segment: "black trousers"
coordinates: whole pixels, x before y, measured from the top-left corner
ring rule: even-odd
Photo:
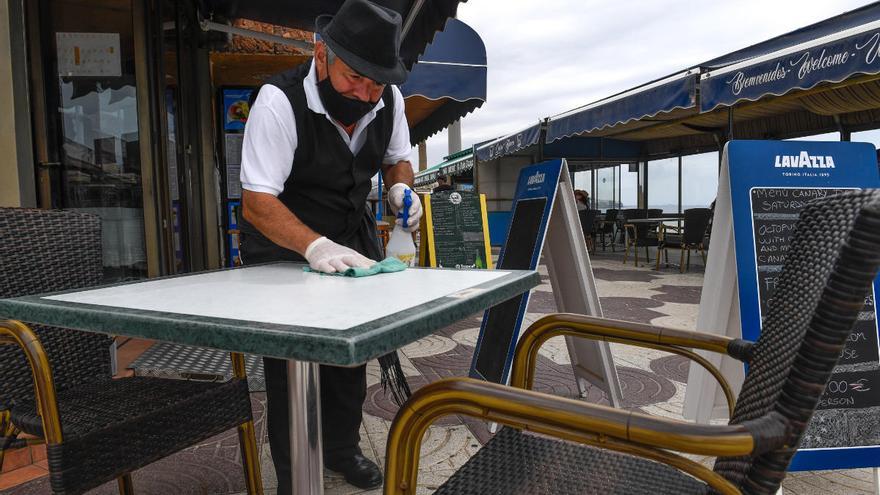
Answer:
[[[350,368],[320,365],[320,383],[323,457],[325,462],[331,462],[361,453],[359,429],[362,421],[362,408],[366,395],[366,365]],[[267,415],[269,443],[278,481],[278,495],[287,495],[292,492],[290,463],[291,459],[289,432],[289,399],[287,385],[287,361],[264,357],[264,369],[267,388]],[[241,237],[241,256],[243,264],[253,264],[277,261],[305,261],[301,256],[294,252],[278,246],[261,235],[243,227]],[[375,235],[375,225],[369,215],[365,215],[364,224],[357,234],[345,244],[372,259],[379,259],[379,250]]]
[[[366,395],[366,365],[350,368],[320,365],[321,418],[322,424],[322,444],[325,463],[362,453],[358,446],[360,439],[359,430],[362,419],[362,405]],[[289,433],[289,401],[287,385],[287,361],[264,357],[264,366],[267,389],[268,409],[267,413],[269,440],[273,461],[278,479],[278,495],[291,494],[291,459]]]

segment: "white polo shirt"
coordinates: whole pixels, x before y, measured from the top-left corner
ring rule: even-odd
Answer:
[[[240,178],[243,189],[277,195],[281,193],[291,172],[293,159],[298,144],[294,112],[288,99],[282,90],[272,84],[265,84],[260,90],[247,119],[243,142]],[[367,127],[374,119],[378,111],[384,107],[384,100],[380,99],[374,108],[357,122],[351,137],[342,126],[328,115],[318,94],[316,69],[313,61],[303,84],[307,106],[313,112],[324,115],[334,126],[353,154],[357,154],[365,144]],[[395,164],[400,161],[410,159],[411,150],[409,129],[405,116],[404,100],[398,88],[392,85],[392,93],[394,100],[394,122],[391,138],[383,160],[383,164]]]

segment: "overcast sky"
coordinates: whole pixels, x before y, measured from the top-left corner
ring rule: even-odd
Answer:
[[[739,49],[870,3],[864,0],[736,0],[727,2],[671,0],[630,1],[588,0],[470,0],[459,6],[458,17],[477,31],[486,45],[488,64],[487,102],[462,120],[462,146],[467,147],[474,143],[516,131],[538,121]],[[429,139],[427,145],[429,166],[439,163],[447,153],[447,135],[443,132]],[[413,152],[414,163],[419,155]]]

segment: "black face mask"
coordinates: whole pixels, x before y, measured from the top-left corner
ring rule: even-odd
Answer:
[[[324,106],[330,116],[345,126],[349,126],[353,124],[370,111],[378,102],[366,102],[346,97],[341,94],[333,87],[329,73],[329,65],[327,65],[327,77],[323,80],[317,83],[318,92]]]

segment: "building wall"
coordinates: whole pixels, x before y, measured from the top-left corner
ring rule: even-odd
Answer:
[[[0,156],[0,206],[21,206],[21,195],[19,189],[19,182],[18,164],[16,159],[15,120],[14,110],[0,113],[0,149],[5,150]],[[9,109],[14,109],[14,102],[12,70],[12,55],[10,39],[10,19],[8,1],[0,1],[0,108]]]
[[[513,198],[516,192],[516,187],[521,169],[536,162],[535,159],[525,156],[507,156],[486,162],[478,162],[479,170],[477,174],[479,183],[478,188],[481,193],[486,194],[488,211],[510,211]]]
[[[21,0],[0,0],[0,108],[5,109],[0,115],[0,193],[0,206],[21,206],[32,207],[36,206],[35,183],[33,172],[30,126],[29,99],[27,94],[26,67],[24,44],[23,13]]]

